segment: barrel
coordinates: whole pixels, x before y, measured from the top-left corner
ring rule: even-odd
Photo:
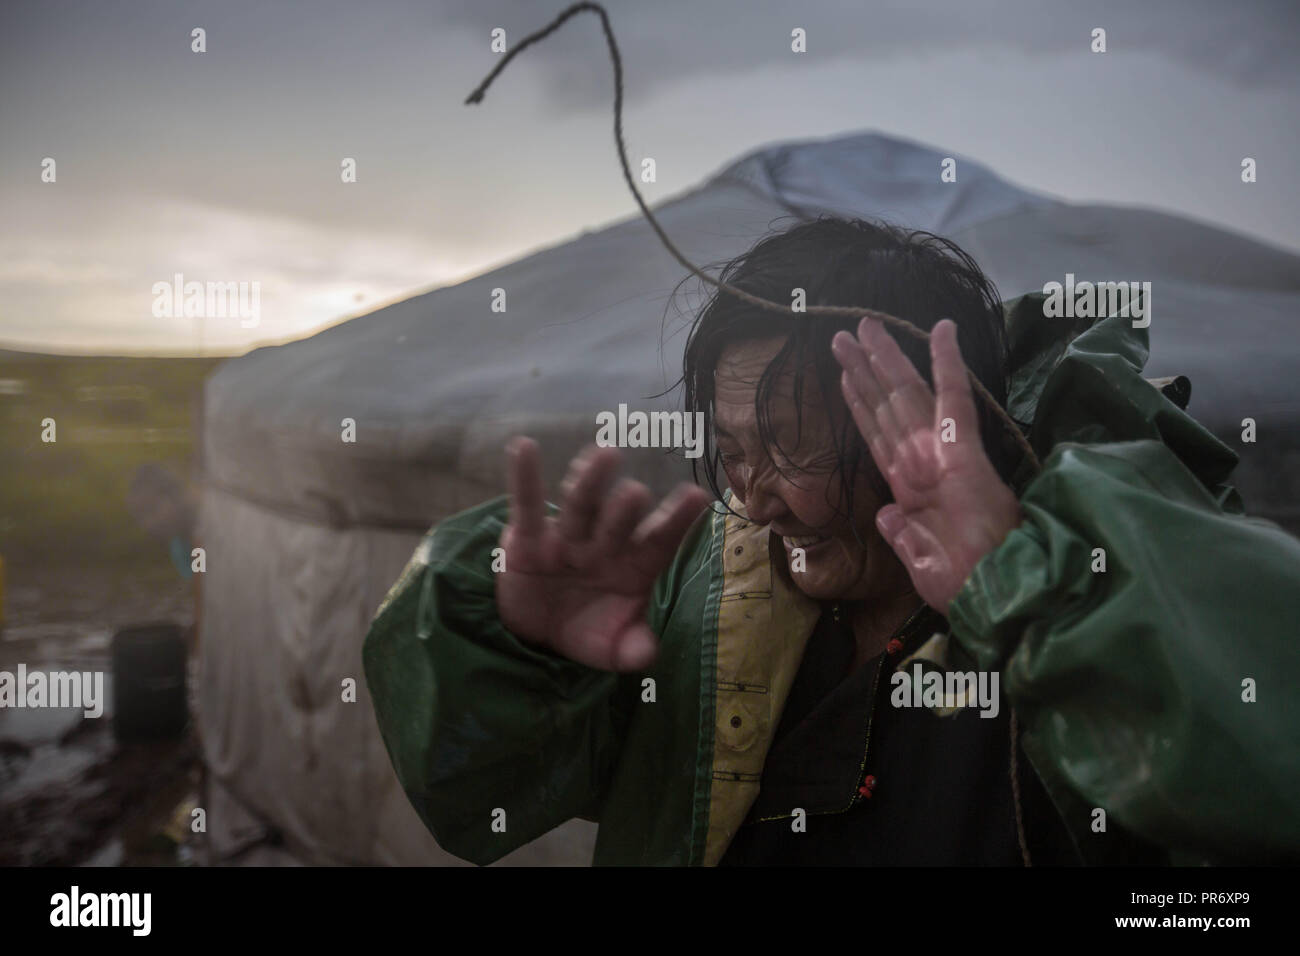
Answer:
[[[187,647],[183,627],[173,623],[150,623],[123,628],[115,633],[111,642],[114,700],[113,726],[116,738],[122,742],[173,737],[183,734],[189,719],[186,687]]]

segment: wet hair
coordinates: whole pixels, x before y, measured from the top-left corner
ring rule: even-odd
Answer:
[[[1001,299],[995,287],[970,256],[951,241],[923,231],[911,231],[881,222],[823,216],[768,236],[722,268],[720,280],[775,302],[790,303],[795,287],[805,290],[807,305],[856,305],[892,314],[927,332],[944,317],[957,323],[959,348],[968,367],[999,403],[1005,407],[1007,350]],[[746,340],[784,337],[786,342],[762,373],[754,399],[760,443],[775,463],[788,458],[795,448],[783,448],[774,434],[771,412],[774,386],[787,368],[793,368],[796,411],[796,448],[801,437],[805,390],[810,369],[826,409],[840,403],[840,367],[830,350],[830,340],[840,330],[856,332],[857,318],[783,313],[759,309],[717,288],[692,322],[684,352],[683,381],[687,411],[705,414],[703,455],[692,462],[697,482],[701,466],[710,491],[722,498],[718,477],[721,461],[714,437],[714,370],[725,347]],[[894,499],[850,417],[846,416],[829,449],[817,455],[814,470],[841,471],[843,502],[831,502],[853,518],[853,487],[861,471],[884,503]],[[1003,440],[1001,422],[977,396],[976,401],[983,444],[998,473],[1007,480],[1014,462]],[[886,327],[929,385],[933,386],[928,344]]]

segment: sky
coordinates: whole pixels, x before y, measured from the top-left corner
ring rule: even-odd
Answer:
[[[0,347],[66,352],[237,354],[259,344],[295,338],[394,300],[464,279],[637,213],[613,152],[611,70],[597,18],[585,13],[514,61],[479,106],[462,101],[501,58],[489,48],[494,27],[512,43],[550,21],[567,3],[530,0],[267,2],[263,0],[44,0],[0,4]],[[1300,3],[1190,0],[1131,2],[769,0],[612,0],[606,4],[625,62],[624,128],[631,159],[654,156],[658,181],[640,187],[651,204],[684,192],[756,148],[877,130],[978,161],[1019,186],[1071,201],[1143,206],[1186,216],[1300,252],[1300,55]],[[155,284],[185,281],[258,283],[257,320],[159,314]],[[1243,189],[1239,163],[1248,155],[1258,163],[1258,182]],[[1089,50],[1094,27],[1106,29],[1107,53]],[[804,28],[808,52],[792,53],[790,33]],[[343,159],[356,161],[356,183],[340,179]],[[193,29],[205,30],[206,52],[191,50]],[[42,181],[45,159],[54,159],[55,181]]]

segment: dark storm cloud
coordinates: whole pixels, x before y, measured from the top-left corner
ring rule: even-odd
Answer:
[[[464,98],[496,63],[488,32],[502,26],[513,45],[555,17],[565,0],[46,0],[0,3],[0,322],[0,339],[102,345],[190,341],[148,314],[150,284],[180,271],[263,281],[266,332],[295,335],[358,307],[477,272],[635,212],[610,150],[611,72],[597,18],[585,14],[514,63],[481,107],[465,107]],[[691,186],[747,153],[777,143],[877,130],[969,156],[1028,188],[1081,201],[1117,201],[1173,210],[1299,249],[1300,201],[1287,178],[1297,148],[1300,4],[1147,1],[1078,3],[865,0],[612,0],[607,4],[625,57],[628,147],[632,155],[657,155],[660,181],[644,190],[652,204]],[[1237,167],[1244,155],[1259,158],[1260,183],[1244,188]],[[1088,54],[1089,32],[1107,28],[1110,56]],[[792,55],[789,34],[795,25],[808,30],[809,55]],[[358,183],[340,185],[342,158],[357,157]],[[42,157],[58,158],[58,186],[41,181]],[[208,53],[191,53],[190,30],[207,30]]]
[[[1084,3],[1007,0],[997,3],[835,0],[813,3],[767,0],[728,2],[611,0],[606,5],[624,57],[630,98],[645,96],[660,84],[713,74],[753,70],[789,56],[790,30],[798,25],[808,31],[808,52],[820,59],[872,57],[894,59],[952,48],[986,47],[992,57],[1015,51],[1040,54],[1084,52],[1093,27],[1105,27],[1111,52],[1134,51],[1167,57],[1190,68],[1226,76],[1246,86],[1295,82],[1300,72],[1300,4],[1289,0],[1230,3],[1212,0],[1100,0]],[[521,56],[542,61],[557,106],[589,108],[609,103],[609,83],[592,82],[593,68],[607,79],[609,69],[597,18],[585,14]],[[441,3],[443,20],[485,35],[494,27],[503,27],[512,43],[546,24],[568,4],[518,0],[479,0],[473,3]]]

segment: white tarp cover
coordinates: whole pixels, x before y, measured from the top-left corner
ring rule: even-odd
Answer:
[[[206,759],[231,808],[207,821],[217,846],[234,846],[250,819],[280,828],[291,851],[305,862],[449,863],[410,808],[392,773],[364,686],[359,650],[371,616],[429,524],[503,490],[501,447],[519,431],[541,439],[550,488],[573,453],[593,439],[599,410],[679,408],[680,393],[650,400],[678,378],[687,310],[699,307],[701,282],[693,278],[669,301],[684,273],[639,214],[459,284],[403,301],[288,345],[259,349],[219,366],[207,383],[203,441],[206,476],[199,540],[207,551],[198,714]],[[820,213],[881,218],[953,238],[981,264],[1007,299],[1057,280],[1152,282],[1151,376],[1186,374],[1193,385],[1190,411],[1244,456],[1237,480],[1250,512],[1295,526],[1300,440],[1293,327],[1300,310],[1300,257],[1184,218],[1136,209],[1065,203],[1018,189],[959,156],[956,183],[940,182],[941,152],[873,133],[759,150],[656,211],[666,231],[693,262],[711,263],[738,255],[771,230]],[[595,827],[577,821],[508,857],[509,862],[589,862]],[[655,449],[627,453],[638,476],[662,491],[688,473],[681,461]],[[1241,445],[1241,419],[1254,417],[1261,437],[1255,445]],[[342,681],[357,681],[357,703],[341,701]],[[506,312],[490,309],[495,288],[506,290]],[[355,421],[355,443],[342,441],[343,419]]]

